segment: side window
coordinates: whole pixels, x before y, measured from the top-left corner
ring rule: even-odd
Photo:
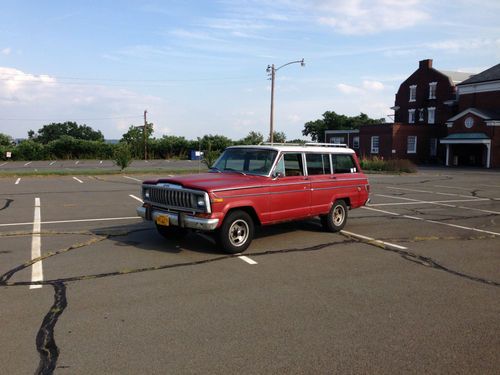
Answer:
[[[300,176],[304,175],[303,171],[302,158],[302,154],[300,153],[285,153],[283,158],[284,162],[285,176]]]
[[[329,154],[306,154],[306,159],[308,175],[313,175],[330,174],[331,172],[330,165],[330,161]]]
[[[351,155],[345,154],[338,154],[336,155],[332,155],[333,165],[334,169],[334,173],[356,173],[357,169],[353,159]]]

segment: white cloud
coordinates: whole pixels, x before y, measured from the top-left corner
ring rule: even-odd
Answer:
[[[1,50],[0,51],[1,54],[6,55],[6,56],[11,54],[12,51],[10,47],[5,47],[7,48],[4,48]]]
[[[384,86],[382,82],[376,81],[364,80],[362,86],[363,88],[368,91],[380,91],[384,89]]]
[[[387,30],[396,30],[411,27],[426,20],[430,17],[422,8],[421,1],[415,0],[400,1],[396,0],[323,0],[319,2],[319,9],[323,14],[318,20],[320,24],[330,26],[342,34],[362,35],[367,34],[373,34]]]
[[[341,83],[336,86],[338,90],[342,93],[347,95],[358,94],[362,92],[362,91],[360,88],[350,85],[342,83]]]

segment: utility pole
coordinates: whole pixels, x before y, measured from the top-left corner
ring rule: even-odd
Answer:
[[[144,121],[143,132],[144,150],[144,160],[147,161],[147,145],[146,141],[147,137],[146,135],[147,129],[147,110],[144,110]]]
[[[271,73],[270,71],[271,77],[271,95],[270,116],[270,134],[269,138],[272,145],[273,144],[273,140],[274,132],[273,128],[274,108],[274,97],[275,77],[275,67],[273,63],[271,66]]]

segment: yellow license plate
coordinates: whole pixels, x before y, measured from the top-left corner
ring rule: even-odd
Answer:
[[[159,225],[165,226],[169,226],[169,217],[165,215],[158,215],[156,219],[156,223]]]

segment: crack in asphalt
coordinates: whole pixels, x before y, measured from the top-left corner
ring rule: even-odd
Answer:
[[[9,198],[5,199],[5,201],[4,206],[0,208],[0,211],[4,210],[8,208],[9,208],[9,207],[14,200]]]
[[[54,303],[44,318],[36,337],[36,346],[40,357],[40,361],[35,375],[52,375],[56,367],[60,351],[56,344],[54,333],[56,324],[67,306],[66,283],[96,279],[183,267],[194,266],[216,262],[240,256],[240,254],[227,254],[202,260],[125,270],[89,275],[84,275],[33,282],[25,281],[9,282],[10,278],[16,273],[41,260],[94,244],[113,237],[123,237],[135,232],[153,230],[150,228],[142,228],[138,229],[111,233],[67,232],[47,232],[43,234],[88,234],[96,237],[82,243],[77,243],[60,250],[47,253],[42,256],[24,263],[6,272],[0,276],[0,285],[5,287],[35,285],[51,285],[54,289]],[[347,238],[342,241],[328,242],[304,248],[290,248],[246,253],[246,255],[254,257],[287,253],[317,251],[336,245],[349,243],[362,242],[399,255],[404,259],[423,266],[432,268],[473,281],[493,286],[500,286],[500,283],[453,270],[440,264],[431,258],[416,254],[409,251],[387,247],[382,243],[366,240],[361,240],[342,233]],[[9,233],[0,236],[17,235],[27,235],[27,231],[23,233],[16,232],[15,234]]]

